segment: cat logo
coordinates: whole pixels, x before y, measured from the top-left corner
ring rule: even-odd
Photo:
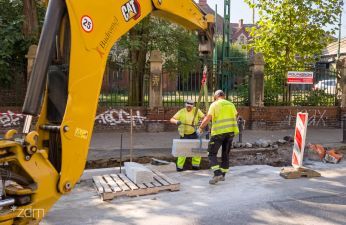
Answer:
[[[139,18],[141,14],[140,7],[140,3],[139,5],[138,0],[129,0],[128,2],[124,4],[121,8],[122,13],[125,20],[127,22],[131,19],[133,18],[135,20]]]

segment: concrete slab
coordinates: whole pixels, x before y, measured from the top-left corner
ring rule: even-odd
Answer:
[[[191,157],[196,156],[204,157],[208,157],[208,153],[207,151],[209,140],[205,139],[202,139],[202,147],[200,144],[200,140],[196,139],[173,139],[172,151],[172,155],[176,157],[181,156]],[[218,152],[218,157],[221,157],[221,151]]]
[[[138,163],[132,162],[125,162],[124,164],[126,176],[132,181],[136,184],[140,184],[153,182],[154,180],[154,175],[152,171],[146,167]]]

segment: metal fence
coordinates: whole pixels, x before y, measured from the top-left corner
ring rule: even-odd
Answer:
[[[224,63],[218,62],[216,66],[211,62],[207,62],[208,74],[207,73],[208,81],[208,101],[210,104],[213,100],[213,92],[217,89],[221,89],[225,92],[227,99],[233,102],[237,106],[244,105],[248,105],[249,101],[248,81],[249,77],[249,69],[247,61],[238,61],[234,62],[231,61]],[[201,86],[201,82],[203,74],[203,64],[196,67],[195,71],[186,74],[178,72],[175,73],[163,72],[163,102],[164,106],[182,106],[186,99],[198,100],[199,93]]]
[[[99,98],[99,105],[108,107],[127,106],[148,106],[149,100],[149,76],[147,72],[142,76],[142,80],[135,82],[140,86],[138,89],[140,93],[139,94],[138,100],[134,101],[130,100],[130,94],[132,70],[130,66],[124,64],[114,63],[108,63],[106,67],[102,85],[101,92]]]
[[[147,71],[142,78],[141,91],[141,101],[137,102],[133,102],[129,101],[131,77],[131,67],[122,64],[114,63],[108,63],[105,71],[101,93],[99,99],[99,105],[110,107],[125,106],[148,106],[149,102],[149,71]],[[206,64],[208,68],[208,100],[210,104],[213,100],[212,96],[215,89],[221,89],[225,91],[228,99],[238,106],[248,104],[248,67],[247,62],[230,62],[222,64],[218,63],[216,67],[210,60]],[[203,74],[203,64],[196,65],[194,70],[188,73],[184,73],[179,71],[170,71],[164,70],[162,76],[162,94],[164,106],[183,106],[186,99],[191,99],[197,102],[201,86],[201,82]]]
[[[22,106],[24,101],[26,90],[26,66],[24,63],[16,62],[11,62],[10,65],[11,65],[10,70],[6,72],[10,74],[8,82],[1,82],[0,89],[0,106]]]
[[[334,106],[338,104],[338,84],[337,71],[324,68],[314,67],[306,67],[302,68],[292,67],[287,67],[289,68],[278,70],[272,70],[268,68],[265,69],[264,94],[265,94],[264,101],[265,106]],[[313,72],[313,84],[287,84],[287,71],[309,71]]]
[[[237,106],[245,106],[249,105],[249,79],[250,73],[249,64],[248,60],[241,58],[233,58],[230,60],[218,63],[216,85],[217,89],[221,89],[225,92],[227,99],[233,102]]]

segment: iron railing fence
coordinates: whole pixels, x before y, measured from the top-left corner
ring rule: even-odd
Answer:
[[[148,70],[146,70],[145,74],[141,74],[140,78],[133,78],[137,80],[131,86],[139,85],[136,87],[137,91],[137,97],[131,99],[131,95],[130,91],[131,85],[133,69],[129,65],[118,63],[108,63],[106,67],[102,85],[101,92],[99,98],[99,105],[108,107],[131,106],[148,106],[149,102],[149,79]]]
[[[313,66],[307,67],[288,67],[283,69],[273,70],[274,69],[265,68],[264,93],[264,102],[265,106],[334,106],[338,104],[338,84],[337,71]],[[313,72],[313,84],[287,84],[287,71],[309,71]]]
[[[225,93],[228,100],[232,101],[237,106],[244,106],[249,104],[249,90],[248,86],[249,74],[249,67],[247,61],[237,61],[233,62],[231,61],[224,63],[219,62],[214,65],[212,61],[207,61],[206,66],[207,64],[208,92],[208,101],[210,104],[213,100],[213,92],[218,89],[222,89]],[[166,70],[163,74],[163,102],[164,106],[183,106],[186,99],[191,99],[197,102],[198,100],[199,94],[201,87],[201,82],[203,75],[203,64],[201,64],[193,71],[188,73],[174,72],[168,72]]]
[[[26,90],[27,85],[26,68],[26,64],[21,62],[12,62],[11,61],[9,70],[7,70],[3,71],[1,67],[0,69],[2,72],[6,72],[9,76],[5,77],[7,78],[2,78],[0,86],[0,106],[22,106],[24,101]]]

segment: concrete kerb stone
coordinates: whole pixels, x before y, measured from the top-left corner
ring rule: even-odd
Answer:
[[[181,156],[190,157],[197,156],[204,157],[208,157],[208,153],[207,151],[209,140],[205,139],[202,139],[202,144],[200,147],[200,140],[196,139],[173,139],[172,151],[172,155],[175,157]],[[218,151],[218,157],[221,157],[221,151]]]
[[[126,176],[132,181],[137,184],[148,183],[153,182],[154,180],[154,175],[152,171],[148,168],[138,163],[132,162],[126,162],[124,163]]]

